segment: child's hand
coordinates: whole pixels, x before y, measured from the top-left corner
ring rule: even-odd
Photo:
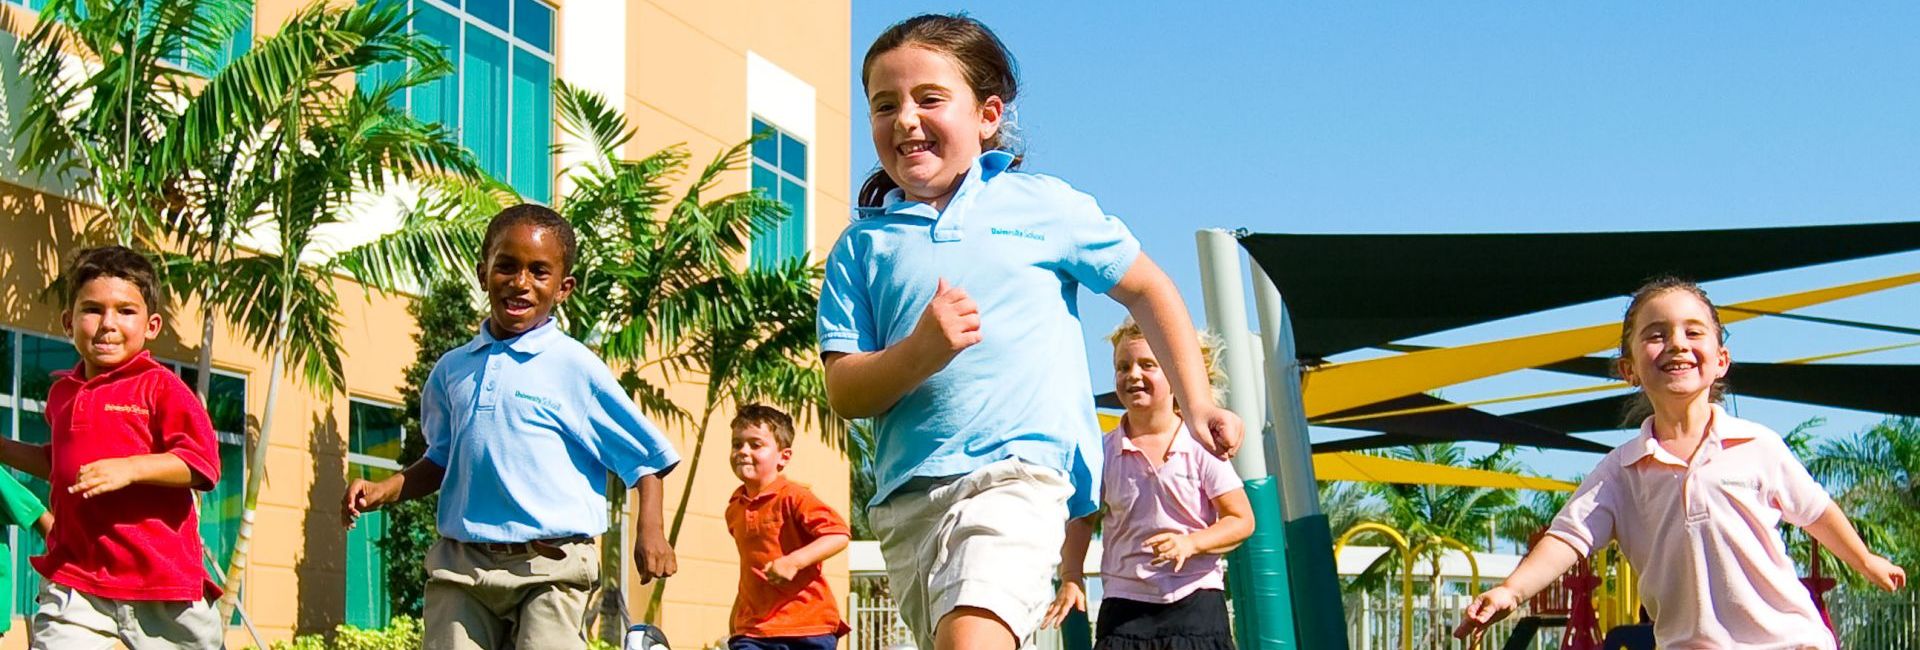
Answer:
[[[1076,577],[1063,577],[1057,596],[1049,607],[1042,622],[1042,628],[1051,628],[1060,626],[1072,610],[1087,611],[1086,599],[1082,583],[1084,578]]]
[[[359,516],[376,509],[385,504],[385,500],[379,488],[379,484],[362,479],[355,479],[349,485],[345,493],[341,510],[343,526],[350,529],[354,526]]]
[[[764,578],[771,584],[775,586],[781,586],[793,581],[796,575],[804,568],[785,555],[767,564],[762,571]]]
[[[69,487],[69,494],[79,493],[83,498],[89,498],[121,489],[138,480],[140,471],[136,463],[130,458],[111,458],[93,462],[81,467],[77,473],[75,483]]]
[[[1243,425],[1239,417],[1230,410],[1216,406],[1192,410],[1187,413],[1187,425],[1202,445],[1215,455],[1223,459],[1230,459],[1237,453],[1242,441]]]
[[[1197,554],[1197,546],[1189,535],[1167,532],[1149,537],[1142,546],[1155,554],[1152,565],[1164,565],[1172,562],[1176,573],[1183,568],[1185,560]]]
[[[664,579],[677,573],[677,560],[675,552],[662,531],[656,526],[642,526],[638,533],[633,551],[638,567],[642,585],[647,584],[656,579]]]
[[[1887,591],[1895,591],[1904,587],[1906,576],[1904,569],[1894,564],[1885,558],[1877,555],[1869,555],[1865,561],[1860,573],[1876,586]]]
[[[1453,632],[1453,637],[1463,639],[1481,631],[1496,622],[1503,619],[1519,606],[1519,593],[1504,585],[1500,585],[1488,590],[1475,598],[1468,606],[1461,622]]]
[[[944,279],[939,279],[934,297],[923,312],[911,336],[922,341],[931,355],[937,355],[943,366],[960,352],[982,340],[978,307],[963,289],[949,285]]]

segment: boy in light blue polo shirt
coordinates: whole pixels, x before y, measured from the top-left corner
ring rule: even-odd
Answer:
[[[1213,403],[1189,316],[1170,280],[1144,254],[1122,222],[1104,214],[1093,199],[1055,178],[1021,172],[1000,131],[1016,91],[1011,57],[987,27],[968,17],[927,15],[888,28],[867,52],[862,71],[880,171],[860,191],[862,208],[828,256],[817,323],[830,401],[844,418],[871,418],[876,428],[878,487],[869,512],[889,571],[890,588],[921,648],[1012,648],[1035,631],[1051,598],[1067,520],[1095,510],[1102,449],[1076,302],[1079,286],[1110,295],[1130,309],[1166,370],[1190,427],[1210,451],[1229,457],[1240,439],[1239,420]]]
[[[376,483],[357,479],[348,488],[342,512],[349,526],[361,512],[440,491],[437,526],[443,538],[428,552],[424,639],[428,648],[585,648],[585,610],[598,581],[599,557],[592,539],[607,530],[607,475],[612,472],[626,487],[638,486],[640,513],[635,555],[644,581],[673,574],[676,560],[662,530],[662,478],[680,459],[658,428],[642,415],[602,360],[558,328],[549,315],[575,286],[569,273],[578,253],[573,230],[563,218],[545,207],[525,204],[503,210],[488,226],[479,275],[489,297],[491,316],[471,342],[442,356],[422,389],[422,428],[428,447],[425,457],[401,473]]]

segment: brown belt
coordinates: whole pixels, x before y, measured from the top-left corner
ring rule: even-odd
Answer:
[[[565,537],[506,543],[492,542],[459,542],[490,553],[506,555],[532,553],[551,559],[559,560],[565,558],[565,551],[561,546],[566,544],[591,542],[593,538],[585,536],[571,536]]]

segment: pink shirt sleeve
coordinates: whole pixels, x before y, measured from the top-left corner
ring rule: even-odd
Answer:
[[[1763,438],[1761,443],[1767,445],[1770,466],[1766,473],[1768,480],[1764,487],[1770,500],[1782,513],[1782,520],[1799,527],[1805,527],[1811,524],[1825,512],[1832,500],[1826,490],[1815,480],[1779,438]]]
[[[1581,555],[1588,555],[1594,547],[1606,545],[1612,540],[1619,496],[1618,480],[1621,468],[1616,457],[1610,454],[1602,459],[1601,464],[1581,482],[1580,486],[1550,524],[1547,533],[1569,544]]]
[[[1201,460],[1201,487],[1207,499],[1211,500],[1233,491],[1243,489],[1244,485],[1229,462],[1211,454],[1202,452],[1199,456]]]

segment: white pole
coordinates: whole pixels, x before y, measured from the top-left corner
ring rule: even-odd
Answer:
[[[1267,442],[1268,466],[1279,481],[1285,518],[1289,522],[1321,514],[1313,470],[1311,444],[1301,396],[1301,369],[1297,360],[1291,323],[1277,287],[1255,260],[1254,265],[1254,291],[1266,357],[1267,412],[1272,437]]]
[[[1266,412],[1262,378],[1258,363],[1260,349],[1251,336],[1246,305],[1239,244],[1233,232],[1222,229],[1206,229],[1196,232],[1207,326],[1222,344],[1220,360],[1226,379],[1226,407],[1242,418],[1245,432],[1241,449],[1232,462],[1242,481],[1268,477],[1270,464],[1263,432]]]

